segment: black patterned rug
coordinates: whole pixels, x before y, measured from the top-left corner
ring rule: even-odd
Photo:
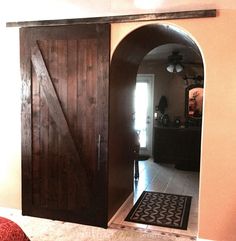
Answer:
[[[191,203],[191,196],[186,196],[173,194],[154,192],[144,191],[137,201],[134,206],[129,213],[125,220],[125,221],[129,221],[133,222],[146,224],[166,227],[180,229],[187,229],[189,215]]]

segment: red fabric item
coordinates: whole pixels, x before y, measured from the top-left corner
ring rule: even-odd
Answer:
[[[23,231],[17,224],[10,220],[6,218],[0,217],[0,241],[30,241]]]

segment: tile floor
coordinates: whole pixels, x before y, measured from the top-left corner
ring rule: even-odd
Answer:
[[[187,241],[196,240],[197,232],[198,202],[198,189],[199,173],[195,172],[188,172],[175,169],[172,165],[163,165],[157,164],[150,160],[140,162],[140,176],[139,180],[134,182],[134,194],[129,197],[112,221],[107,229],[98,228],[84,225],[31,217],[21,215],[21,211],[4,208],[0,208],[0,216],[8,218],[16,222],[25,232],[32,241],[72,241],[76,240],[85,241],[89,240],[93,241],[144,241],[152,241],[156,240],[165,241]],[[188,229],[186,230],[173,229],[149,225],[140,224],[124,221],[125,218],[135,202],[141,194],[143,190],[155,191],[188,195],[192,195],[192,201]]]
[[[175,169],[173,165],[167,164],[157,164],[150,159],[147,161],[139,161],[139,168],[140,176],[138,180],[134,182],[134,190],[133,194],[129,197],[123,205],[118,211],[110,223],[110,227],[116,228],[131,229],[148,232],[157,232],[172,233],[177,235],[185,236],[194,239],[196,238],[198,230],[198,206],[199,184],[199,172],[194,172],[186,171]],[[184,230],[148,225],[124,221],[125,218],[131,209],[133,205],[139,197],[144,190],[178,194],[183,195],[187,195],[192,196],[192,200],[188,225],[188,229]]]

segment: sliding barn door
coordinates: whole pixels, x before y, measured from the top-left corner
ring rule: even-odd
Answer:
[[[81,223],[105,227],[107,223],[107,150],[108,104],[109,38],[110,38],[109,25],[104,24],[95,25],[83,25],[48,27],[24,28],[20,29],[21,53],[21,69],[23,85],[22,92],[22,207],[24,215],[28,215]]]

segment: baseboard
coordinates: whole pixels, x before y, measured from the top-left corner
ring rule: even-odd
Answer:
[[[211,240],[207,239],[197,238],[197,241],[214,241],[216,240]]]
[[[133,198],[133,191],[128,197],[124,203],[122,205],[113,216],[109,221],[108,224],[108,228],[110,225],[117,216],[119,213],[127,203],[127,201],[128,203],[130,199]]]

